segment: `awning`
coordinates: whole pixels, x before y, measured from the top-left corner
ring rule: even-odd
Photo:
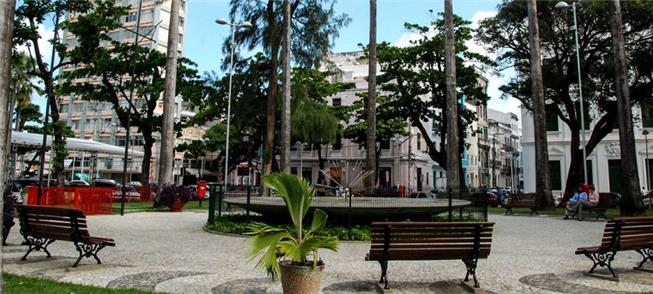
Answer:
[[[185,172],[188,174],[193,175],[199,175],[199,173],[200,169],[192,168],[185,168]],[[202,175],[210,175],[214,174],[212,172],[205,169],[202,170]]]
[[[70,150],[91,152],[107,154],[124,155],[125,148],[92,140],[75,138],[66,138],[66,149]],[[11,143],[16,145],[32,147],[41,147],[43,140],[43,135],[41,134],[12,131]],[[142,157],[144,154],[140,151],[130,150],[129,152],[130,156],[135,156]],[[47,136],[46,141],[46,147],[51,147],[52,136]]]

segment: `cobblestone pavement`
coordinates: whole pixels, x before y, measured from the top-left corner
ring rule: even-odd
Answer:
[[[262,293],[281,293],[280,284],[267,279],[265,275],[254,268],[255,262],[248,262],[245,256],[248,244],[246,238],[211,234],[203,231],[202,227],[206,220],[206,212],[162,213],[158,212],[129,213],[124,216],[92,216],[88,218],[91,235],[114,238],[118,246],[104,249],[99,255],[104,264],[95,266],[91,260],[84,260],[78,269],[70,268],[78,253],[70,242],[55,242],[49,247],[54,257],[47,260],[42,252],[32,253],[25,262],[19,260],[26,250],[21,244],[18,228],[14,227],[8,240],[9,246],[3,248],[4,270],[12,273],[49,278],[62,281],[114,288],[134,288],[175,293]],[[580,222],[545,216],[514,216],[490,215],[490,220],[496,222],[491,254],[487,260],[480,260],[477,272],[483,293],[627,293],[653,290],[653,273],[631,270],[639,260],[639,255],[633,252],[619,252],[613,264],[620,275],[620,283],[584,275],[592,264],[586,257],[574,255],[575,247],[598,245],[604,224],[601,220]],[[363,242],[341,242],[338,253],[322,252],[327,265],[322,287],[322,293],[382,293],[376,281],[380,275],[379,263],[364,260],[370,244]],[[388,274],[392,293],[469,293],[469,288],[459,283],[465,275],[465,265],[460,261],[391,262]]]

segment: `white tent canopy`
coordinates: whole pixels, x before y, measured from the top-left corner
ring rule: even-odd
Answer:
[[[125,150],[124,147],[116,146],[92,140],[75,138],[66,138],[66,149],[71,150],[89,152],[106,154],[123,155]],[[42,145],[43,141],[43,134],[28,133],[15,131],[12,131],[11,143],[16,145],[23,146],[38,147]],[[129,152],[130,156],[135,156],[142,157],[144,154],[140,151],[130,150]],[[51,147],[52,136],[47,136],[46,141],[46,147]]]

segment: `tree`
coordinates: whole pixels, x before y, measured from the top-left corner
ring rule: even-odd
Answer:
[[[49,117],[52,119],[54,157],[51,160],[52,173],[56,176],[59,182],[63,182],[63,162],[68,153],[65,147],[65,133],[66,125],[60,118],[58,103],[59,91],[56,82],[56,73],[63,67],[76,65],[66,57],[80,51],[91,50],[101,44],[97,43],[86,43],[80,42],[75,48],[68,48],[66,41],[59,38],[60,29],[67,29],[84,21],[89,25],[88,29],[93,31],[106,33],[119,27],[118,17],[125,13],[125,8],[116,6],[115,1],[109,0],[88,1],[84,0],[34,0],[30,1],[23,1],[15,11],[13,42],[15,46],[25,46],[29,48],[30,58],[36,66],[31,75],[37,78],[43,85],[49,111],[46,123]],[[49,61],[45,61],[45,50],[39,42],[44,37],[39,34],[39,28],[47,19],[52,19],[54,23],[54,37],[48,40],[52,46],[53,51]],[[61,21],[64,14],[79,16]]]
[[[610,0],[611,8],[610,18],[612,42],[612,49],[614,56],[615,86],[617,101],[617,113],[619,129],[619,135],[621,159],[621,166],[623,175],[622,180],[622,190],[623,202],[621,206],[621,214],[627,216],[644,214],[645,208],[639,188],[639,180],[637,167],[631,108],[630,96],[628,84],[628,71],[625,50],[623,25],[621,7],[619,0]]]
[[[368,139],[368,128],[367,118],[369,117],[368,113],[367,102],[365,101],[366,95],[361,95],[363,99],[355,101],[349,109],[349,113],[353,119],[353,123],[348,125],[344,130],[343,136],[362,147],[369,149],[374,149],[375,158],[374,159],[375,165],[368,170],[376,170],[377,179],[379,170],[378,165],[381,149],[385,145],[389,145],[391,140],[398,135],[406,135],[407,124],[405,118],[397,115],[394,109],[389,96],[379,96],[377,100],[377,107],[375,107],[375,116],[376,120],[375,127],[375,142],[371,145],[374,148],[368,148],[369,144]]]
[[[174,137],[174,125],[177,69],[179,34],[179,24],[180,0],[171,0],[171,5],[166,58],[165,88],[163,94],[163,114],[161,134],[161,144],[159,162],[158,182],[162,186],[173,184],[174,148],[175,148]]]
[[[548,162],[548,151],[546,127],[545,103],[541,63],[540,39],[539,34],[537,11],[537,4],[535,0],[528,0],[528,6],[529,40],[530,50],[530,67],[531,85],[533,100],[533,122],[534,126],[536,183],[536,191],[541,200],[541,206],[545,208],[553,208],[555,204],[551,191],[550,178],[550,174]]]
[[[458,98],[456,87],[456,55],[454,33],[454,18],[452,6],[452,0],[444,0],[445,29],[445,64],[446,86],[447,123],[449,126],[446,133],[447,159],[446,165],[447,177],[447,188],[449,191],[460,192],[464,182],[460,169],[461,169],[459,141],[459,129],[460,125]]]
[[[34,65],[26,54],[17,52],[12,55],[11,70],[11,81],[10,85],[11,93],[11,102],[14,106],[9,108],[16,114],[11,121],[15,121],[15,130],[22,130],[26,122],[29,121],[38,120],[40,116],[35,117],[34,109],[38,113],[38,106],[30,103],[32,94],[34,91],[34,85],[32,85],[31,80],[32,76],[29,74],[34,70]],[[27,117],[22,116],[27,114]]]
[[[15,0],[10,0],[6,1],[0,1],[0,76],[0,105],[7,105],[9,94],[9,83],[11,76],[11,68],[10,63],[12,47],[12,39],[9,37],[13,35],[13,25],[12,21],[14,17]],[[0,150],[4,151],[0,155],[0,164],[6,167],[7,151],[9,149],[6,142],[0,144]],[[0,121],[5,122],[8,119],[7,108],[0,108]],[[0,137],[2,138],[10,130],[3,126],[0,126]],[[6,179],[6,170],[0,171],[0,179]],[[4,283],[2,277],[0,277],[0,293],[2,293]],[[3,200],[0,200],[0,206],[4,207]],[[0,188],[5,189],[4,184],[0,184]],[[0,220],[0,225],[2,224],[3,220]],[[0,248],[0,255],[2,252],[2,248]]]
[[[327,103],[327,98],[347,89],[353,88],[354,85],[350,83],[331,83],[326,79],[335,73],[327,71],[323,72],[315,69],[295,68],[292,81],[294,97],[292,125],[293,140],[308,144],[317,150],[319,167],[322,171],[325,167],[325,160],[322,156],[322,146],[328,144],[336,144],[342,130],[341,122],[347,120],[347,116],[337,107],[330,107]],[[325,177],[320,173],[317,181],[323,183]]]
[[[434,19],[430,27],[413,24],[406,24],[406,28],[419,34],[420,38],[412,43],[410,47],[402,48],[391,46],[386,43],[379,44],[378,51],[379,63],[384,74],[378,77],[381,88],[389,98],[394,117],[408,118],[411,125],[418,128],[428,147],[428,155],[442,167],[447,167],[448,153],[445,137],[449,128],[449,123],[446,118],[449,110],[446,93],[444,38],[444,19]],[[483,78],[478,69],[494,63],[486,57],[469,51],[464,43],[471,38],[470,22],[455,16],[456,49],[459,53],[456,58],[457,86],[460,90],[458,99],[464,98],[472,103],[485,104],[488,97],[479,81]],[[462,150],[467,129],[476,118],[476,113],[460,106],[459,115],[461,127],[458,133],[458,144]],[[454,103],[457,109],[459,104],[457,99]]]
[[[99,47],[92,51],[71,55],[71,59],[79,62],[85,65],[69,72],[65,75],[66,81],[63,88],[68,92],[78,95],[83,99],[91,101],[106,102],[111,104],[121,125],[125,128],[129,126],[137,127],[139,133],[143,136],[144,144],[143,148],[144,154],[141,168],[143,185],[147,188],[151,168],[152,148],[156,141],[154,134],[162,130],[162,117],[155,113],[159,99],[164,91],[167,59],[164,54],[156,50],[132,44],[115,41],[111,41],[111,46]],[[195,64],[183,58],[178,61],[177,84],[175,96],[180,95],[186,100],[196,99],[206,92],[204,81],[199,78],[194,68]],[[89,34],[80,38],[80,41],[90,41],[95,35]],[[133,82],[135,100],[130,100],[130,86]],[[179,130],[182,126],[178,124],[175,129]],[[74,31],[78,28],[70,28]],[[87,81],[82,83],[78,80]]]
[[[291,122],[291,67],[290,63],[291,51],[291,30],[290,26],[292,17],[291,12],[290,0],[283,0],[283,11],[284,15],[283,20],[283,43],[282,54],[284,79],[283,84],[282,114],[281,139],[281,152],[280,161],[281,171],[288,173],[290,170],[289,164],[290,160]]]
[[[375,144],[377,140],[376,139],[376,86],[377,79],[376,75],[377,63],[377,44],[376,32],[377,28],[376,21],[376,0],[370,0],[370,22],[369,45],[368,53],[369,59],[368,89],[366,107],[367,119],[366,142],[366,146],[375,146],[372,148],[366,148],[366,170],[378,170],[377,159]],[[376,186],[378,171],[376,171],[367,178],[365,179],[366,183],[366,186]]]
[[[265,141],[263,155],[263,175],[269,175],[272,169],[272,161],[274,157],[274,140],[276,120],[279,62],[279,53],[282,40],[283,29],[277,24],[282,23],[281,0],[269,0],[265,1],[251,0],[231,0],[231,19],[238,17],[249,20],[257,29],[239,30],[235,35],[236,44],[244,46],[251,50],[259,46],[263,47],[265,54],[269,61],[267,100],[265,134]],[[349,23],[349,19],[345,14],[336,15],[334,8],[335,0],[294,0],[290,5],[292,49],[293,57],[298,66],[317,68],[333,44],[333,40],[338,37],[338,30]]]
[[[570,196],[582,179],[582,150],[580,140],[580,105],[569,92],[571,84],[577,86],[578,80],[575,47],[573,33],[569,31],[570,21],[564,18],[567,14],[554,8],[555,2],[538,1],[538,17],[540,37],[540,45],[542,49],[542,72],[547,113],[554,115],[568,127],[571,135],[570,148],[570,166],[565,187],[565,195]],[[583,2],[577,6],[580,62],[584,104],[585,122],[590,134],[585,146],[588,156],[614,128],[617,118],[617,106],[615,101],[614,72],[612,60],[609,14],[611,9],[606,1]],[[486,45],[489,50],[498,54],[497,60],[504,68],[513,67],[518,74],[508,84],[501,87],[505,95],[517,98],[528,111],[533,111],[530,76],[530,51],[528,42],[527,13],[526,1],[504,1],[499,7],[497,15],[481,22],[477,36],[478,40]],[[653,65],[647,61],[653,59],[650,40],[652,36],[650,25],[653,21],[653,1],[627,1],[622,3],[625,25],[630,28],[624,35],[627,46],[633,50],[626,52],[631,65],[628,72],[632,106],[644,103],[649,106],[653,93]]]

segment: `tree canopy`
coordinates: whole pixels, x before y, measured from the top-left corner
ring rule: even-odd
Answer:
[[[575,94],[578,83],[575,44],[573,37],[573,20],[571,13],[553,8],[556,2],[538,2],[538,13],[543,66],[542,70],[547,111],[565,123],[571,131],[571,162],[565,190],[568,195],[582,179],[582,158],[580,136],[580,105]],[[614,128],[617,115],[614,80],[609,4],[604,1],[584,1],[577,6],[580,63],[586,128],[591,132],[586,144],[588,156]],[[525,108],[532,111],[532,97],[530,88],[528,31],[526,1],[505,1],[498,6],[499,14],[480,23],[477,39],[497,54],[497,60],[502,67],[515,69],[518,75],[501,88],[506,97],[513,97],[521,101]],[[631,99],[632,104],[651,105],[653,95],[653,48],[653,0],[638,1],[623,1],[622,5],[627,52]]]

